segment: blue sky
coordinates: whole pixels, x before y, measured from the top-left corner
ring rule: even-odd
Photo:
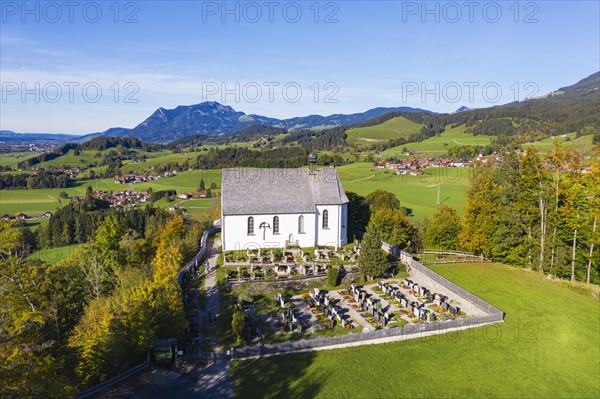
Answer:
[[[377,106],[409,106],[450,113],[461,106],[484,107],[542,94],[573,83],[600,70],[600,10],[598,1],[478,2],[324,1],[195,2],[191,1],[85,2],[41,2],[1,1],[0,70],[2,89],[0,128],[21,132],[90,133],[117,126],[134,127],[159,107],[169,108],[212,100],[225,103],[240,111],[282,118],[305,115],[361,112]]]

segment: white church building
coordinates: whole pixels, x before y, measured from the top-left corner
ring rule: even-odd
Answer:
[[[241,168],[239,169],[222,169],[221,211],[222,243],[224,251],[254,248],[281,248],[290,244],[306,247],[321,245],[340,247],[347,243],[348,198],[345,194],[335,168],[309,169],[275,169]]]

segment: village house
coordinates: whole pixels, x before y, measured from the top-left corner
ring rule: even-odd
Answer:
[[[340,247],[347,243],[348,200],[334,168],[317,169],[313,167],[309,169],[224,169],[222,176],[221,216],[223,251],[255,247],[276,247],[280,248],[291,245],[306,247],[321,245]]]

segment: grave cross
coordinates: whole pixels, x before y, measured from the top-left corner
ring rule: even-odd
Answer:
[[[265,239],[266,233],[266,229],[270,229],[271,228],[269,223],[265,222],[262,222],[258,227],[263,229],[263,242]]]

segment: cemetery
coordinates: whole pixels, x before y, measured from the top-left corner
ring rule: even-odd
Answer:
[[[225,251],[223,258],[223,265],[227,270],[227,279],[233,281],[261,281],[278,280],[292,278],[300,278],[322,277],[327,274],[328,267],[343,266],[349,271],[355,271],[359,250],[354,244],[336,249],[332,247],[319,246],[308,248],[302,248],[295,246],[287,246],[283,248],[249,248],[245,250]]]
[[[246,314],[246,343],[270,343],[324,336],[342,335],[397,328],[405,326],[449,321],[483,315],[487,312],[452,293],[442,289],[416,273],[410,277],[372,281],[360,286],[355,282],[327,290],[320,287],[298,290],[285,290],[274,288],[256,295],[234,289],[230,293],[236,300],[236,305],[242,308]],[[248,271],[251,270],[255,277],[264,272],[265,267],[257,266],[252,269],[240,268],[242,275],[250,278]]]

